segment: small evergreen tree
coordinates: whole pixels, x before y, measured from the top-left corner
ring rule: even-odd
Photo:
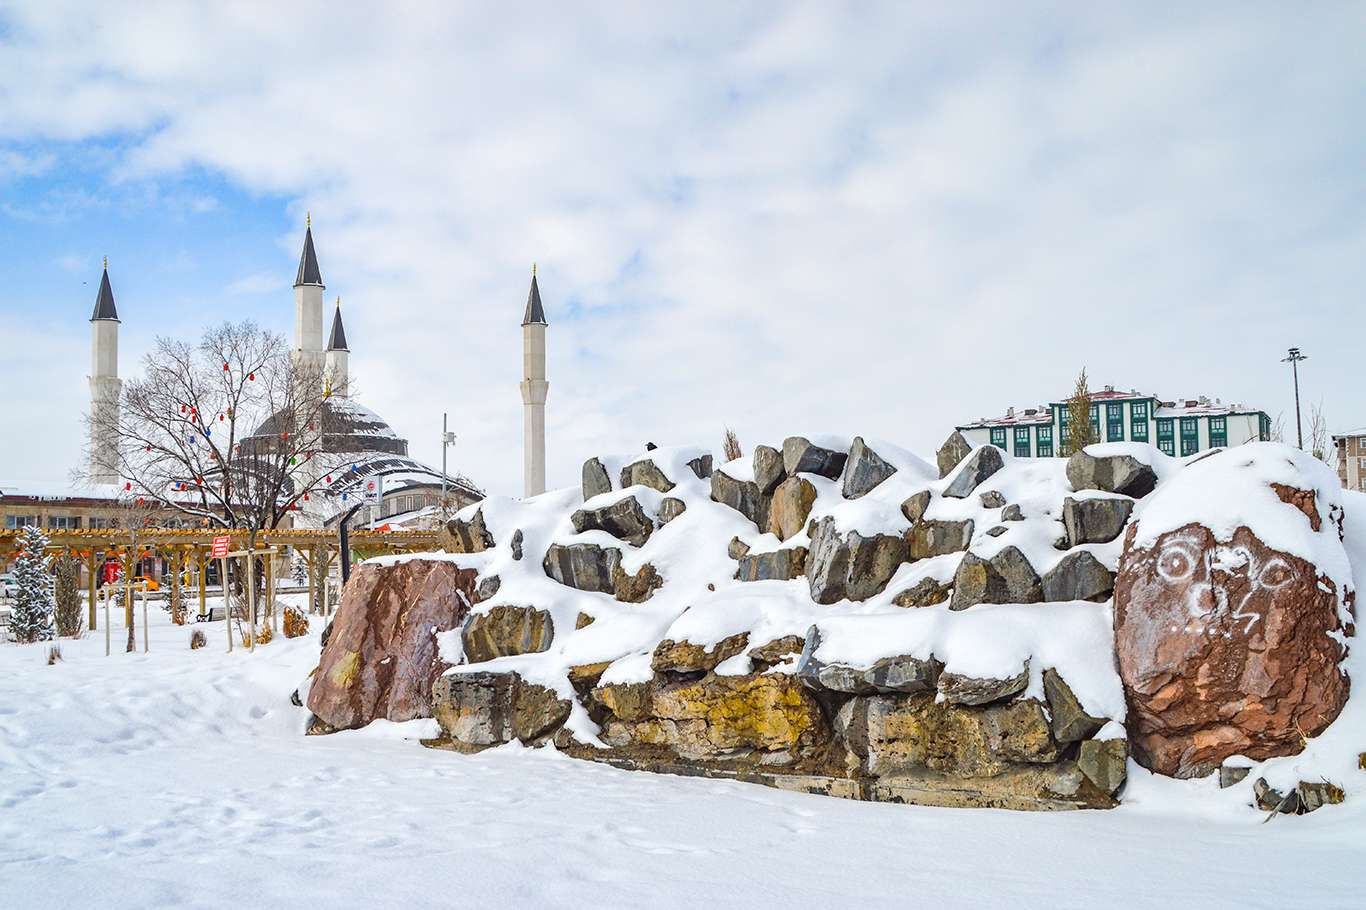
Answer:
[[[1097,435],[1091,421],[1091,401],[1086,370],[1083,368],[1077,378],[1073,393],[1068,402],[1068,412],[1069,436],[1067,454],[1075,454],[1087,446],[1098,442]]]
[[[79,585],[80,562],[69,555],[55,558],[54,589],[56,634],[61,637],[78,637],[81,633],[83,626],[82,600]]]
[[[50,640],[54,637],[53,619],[55,610],[52,576],[49,571],[50,559],[45,552],[49,539],[38,527],[24,527],[20,538],[22,550],[14,565],[14,574],[18,589],[10,620],[11,634],[16,641],[23,643]]]
[[[306,561],[301,555],[295,558],[292,567],[292,574],[297,586],[302,587],[307,585],[308,581],[308,567]]]

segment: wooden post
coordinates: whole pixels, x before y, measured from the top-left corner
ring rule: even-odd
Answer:
[[[199,612],[199,616],[206,616],[208,612],[207,608],[206,583],[206,575],[207,561],[203,550],[196,547],[197,568],[198,580]]]
[[[308,570],[308,611],[311,616],[316,612],[315,594],[316,588],[316,547],[309,547],[306,559]]]
[[[229,604],[229,595],[227,575],[228,571],[228,559],[224,556],[220,561],[220,578],[225,619],[225,626],[227,633],[227,650],[230,654],[233,650],[233,646],[231,622],[231,612]]]
[[[266,594],[267,600],[266,609],[269,616],[272,635],[277,631],[277,626],[275,612],[274,568],[275,556],[273,552],[267,556],[266,565]]]
[[[172,576],[171,601],[171,613],[173,621],[177,618],[178,612],[181,606],[182,584],[181,574],[184,561],[184,551],[176,548],[171,550],[171,572]]]
[[[255,550],[248,544],[247,553],[245,557],[246,565],[247,592],[250,636],[248,650],[254,653],[254,648],[256,633],[256,602],[254,584],[254,571]]]
[[[131,651],[135,650],[134,608],[133,577],[131,562],[133,558],[132,552],[127,552],[123,561],[124,567],[123,577],[125,593],[125,602],[124,606],[125,618],[125,629],[129,637],[125,651]]]
[[[87,580],[88,596],[89,629],[93,632],[97,630],[97,583],[95,561],[95,552],[92,545],[87,561],[88,581]]]
[[[148,587],[144,581],[142,593],[142,620],[144,636],[144,654],[149,653],[149,634],[148,611],[147,605],[149,598]]]
[[[104,611],[105,627],[105,642],[106,656],[110,656],[111,636],[110,601],[112,592],[116,586],[110,584],[105,587]]]

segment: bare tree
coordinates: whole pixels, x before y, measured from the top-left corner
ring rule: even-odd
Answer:
[[[1332,467],[1336,468],[1336,450],[1330,443],[1330,437],[1327,420],[1324,414],[1322,400],[1311,407],[1309,429],[1311,455]]]
[[[723,444],[723,455],[724,461],[729,462],[742,457],[743,453],[738,437],[732,428],[728,426],[724,429]]]
[[[1284,413],[1280,412],[1277,416],[1272,426],[1269,437],[1269,441],[1284,442]]]
[[[1098,441],[1096,432],[1091,421],[1091,401],[1086,369],[1083,367],[1077,378],[1072,396],[1068,400],[1068,413],[1069,433],[1067,454],[1073,454]]]

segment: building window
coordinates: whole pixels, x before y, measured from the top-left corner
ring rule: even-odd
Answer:
[[[1146,442],[1149,437],[1148,428],[1149,410],[1148,401],[1136,401],[1131,403],[1131,429],[1130,438],[1135,441]]]
[[[34,515],[7,515],[5,527],[9,530],[19,530],[29,526],[38,526],[39,522],[38,516]]]
[[[1269,416],[1262,414],[1259,417],[1259,439],[1262,441],[1269,441],[1271,433],[1271,422]]]
[[[1227,447],[1227,418],[1223,416],[1216,417],[1212,416],[1209,419],[1209,425],[1210,447]]]
[[[81,521],[79,517],[75,516],[64,516],[48,515],[48,528],[52,530],[72,530],[81,528]]]
[[[1016,427],[1014,431],[1014,455],[1017,457],[1030,457],[1030,430],[1028,426],[1023,427]]]
[[[1123,403],[1106,403],[1107,441],[1120,441],[1124,440],[1123,421]]]
[[[1156,422],[1157,430],[1157,444],[1159,449],[1167,455],[1175,455],[1173,418],[1158,418]]]
[[[1036,427],[1037,449],[1037,455],[1040,457],[1051,457],[1053,454],[1053,428],[1050,423],[1049,425],[1040,425]]]
[[[1095,439],[1100,439],[1100,417],[1099,404],[1092,404],[1090,410],[1090,419],[1093,435]]]
[[[1005,451],[1006,446],[1006,432],[1004,427],[994,427],[990,429],[990,443]]]
[[[1366,472],[1366,458],[1359,458],[1359,471]]]
[[[1198,417],[1181,417],[1181,452],[1182,456],[1193,454],[1198,451]]]

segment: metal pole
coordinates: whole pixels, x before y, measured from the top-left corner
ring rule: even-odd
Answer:
[[[148,611],[147,603],[149,598],[145,581],[142,593],[142,613],[144,640],[144,653],[149,653],[149,634]]]
[[[204,617],[208,616],[206,582],[206,575],[207,561],[203,551],[196,547],[196,558],[197,566],[199,606],[198,615]]]
[[[1294,379],[1294,387],[1297,425],[1297,442],[1298,446],[1302,451],[1303,445],[1301,411],[1298,383],[1298,374],[1297,369],[1298,359],[1292,362],[1292,371]]]
[[[449,436],[447,426],[447,413],[443,411],[442,452],[442,484],[440,508],[443,519],[446,507],[447,497],[447,449]]]
[[[231,622],[231,612],[229,604],[228,575],[228,559],[224,556],[220,561],[220,578],[224,608],[225,627],[227,635],[227,650],[229,654],[233,651],[233,646]]]

